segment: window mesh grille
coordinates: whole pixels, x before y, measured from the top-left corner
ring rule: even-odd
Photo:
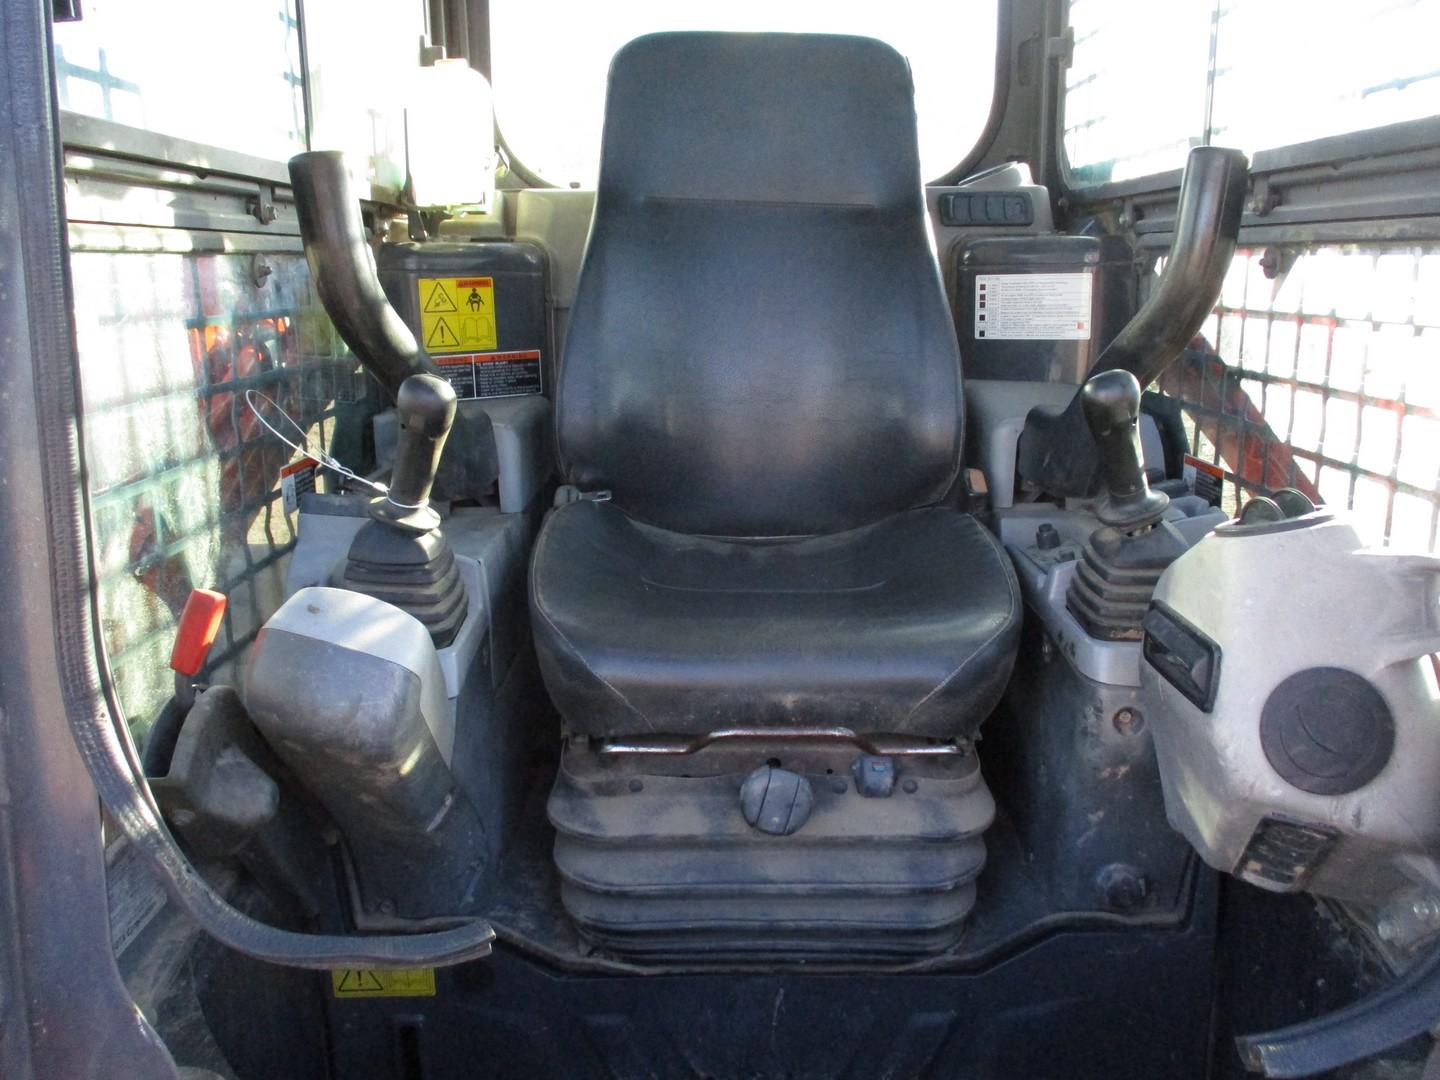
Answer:
[[[257,389],[295,418],[313,442],[362,469],[369,453],[354,440],[375,405],[377,389],[338,340],[312,292],[304,259],[297,255],[264,256],[269,273],[257,284],[251,255],[77,252],[72,257],[89,488],[102,639],[121,704],[139,743],[174,688],[168,661],[179,614],[192,587],[213,588],[229,596],[228,609],[204,677],[224,677],[283,596],[286,559],[296,541],[296,521],[283,505],[280,472],[293,455],[257,422],[245,401],[245,390]]]
[[[1440,502],[1440,246],[1331,245],[1312,247],[1238,250],[1216,308],[1195,346],[1162,375],[1157,388],[1181,404],[1193,454],[1225,469],[1224,507],[1234,513],[1242,497],[1292,486],[1324,504],[1352,509],[1371,539],[1411,549],[1435,550]]]

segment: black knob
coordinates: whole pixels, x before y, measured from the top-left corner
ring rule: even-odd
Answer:
[[[1134,375],[1125,370],[1113,369],[1096,374],[1087,380],[1081,392],[1084,417],[1096,444],[1106,490],[1096,513],[1102,522],[1124,530],[1139,528],[1159,520],[1170,500],[1167,495],[1151,490],[1145,475],[1138,428],[1141,388]]]
[[[375,519],[410,532],[423,533],[438,527],[440,520],[435,510],[429,506],[429,498],[445,443],[454,420],[457,406],[455,392],[446,380],[427,374],[416,374],[405,379],[397,393],[398,437],[388,495],[372,500],[369,511]]]

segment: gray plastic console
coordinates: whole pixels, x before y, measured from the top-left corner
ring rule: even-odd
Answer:
[[[265,624],[247,655],[243,694],[247,710],[273,750],[334,819],[347,840],[359,888],[362,916],[419,919],[464,913],[474,901],[487,863],[487,837],[474,807],[458,785],[451,766],[456,746],[456,726],[440,665],[428,632],[414,617],[374,597],[343,589],[307,588],[293,594]]]
[[[1140,645],[1132,641],[1110,641],[1090,636],[1067,608],[1067,594],[1087,537],[1101,525],[1090,512],[1063,510],[1052,504],[1029,504],[996,511],[995,520],[1003,544],[1012,557],[1026,603],[1041,620],[1060,653],[1088,680],[1113,686],[1136,687],[1140,685]],[[1223,512],[1210,509],[1193,496],[1174,499],[1165,517],[1191,545],[1227,519]],[[1060,544],[1043,549],[1036,540],[1039,529],[1046,524],[1056,530]]]
[[[1221,527],[1177,560],[1162,576],[1146,626],[1142,705],[1150,719],[1161,770],[1168,817],[1211,865],[1274,891],[1306,890],[1351,901],[1374,902],[1401,888],[1440,889],[1440,693],[1431,655],[1440,649],[1440,558],[1365,548],[1348,518],[1323,512],[1283,521]]]
[[[457,783],[476,809],[484,825],[491,864],[496,860],[505,800],[513,796],[515,785],[508,776],[496,777],[493,762],[507,759],[512,741],[519,737],[512,719],[529,622],[524,601],[527,552],[533,528],[531,515],[499,513],[494,507],[454,509],[442,524],[466,589],[467,615],[452,643],[437,651],[448,711],[454,719],[454,751],[449,764]],[[342,574],[353,535],[369,520],[364,496],[311,494],[302,497],[299,518],[299,539],[288,566],[287,592],[334,584]]]

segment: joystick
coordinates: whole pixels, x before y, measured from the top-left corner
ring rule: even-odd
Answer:
[[[1105,490],[1095,514],[1102,522],[1123,530],[1139,528],[1160,520],[1169,503],[1168,495],[1150,489],[1144,470],[1138,426],[1142,390],[1135,376],[1127,371],[1115,369],[1096,374],[1085,383],[1081,391],[1084,419],[1095,441]]]
[[[456,395],[448,382],[432,375],[420,374],[406,378],[397,393],[398,439],[388,493],[370,500],[370,518],[353,539],[339,585],[393,604],[424,624],[437,648],[443,648],[455,639],[468,608],[466,592],[452,551],[440,527],[442,518],[428,502],[442,453],[456,413]]]
[[[1067,593],[1067,607],[1091,636],[1106,640],[1140,640],[1141,624],[1160,575],[1188,546],[1182,535],[1163,519],[1170,502],[1167,495],[1150,489],[1144,470],[1138,427],[1141,388],[1134,374],[1113,368],[1090,377],[1079,393],[1084,419],[1093,438],[1104,486],[1094,511],[1102,526],[1089,536]]]
[[[455,418],[457,403],[456,394],[448,382],[435,376],[420,374],[405,378],[397,395],[398,437],[388,494],[372,500],[369,511],[375,520],[417,534],[431,531],[440,525],[439,515],[428,503],[445,443]]]

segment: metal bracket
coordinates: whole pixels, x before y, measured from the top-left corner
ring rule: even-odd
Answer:
[[[1266,177],[1255,178],[1252,194],[1246,205],[1246,210],[1253,215],[1262,217],[1267,215],[1281,204],[1281,197],[1279,192],[1272,190]]]
[[[932,742],[916,739],[862,736],[845,727],[806,726],[785,728],[738,727],[718,730],[694,738],[658,736],[643,740],[608,739],[601,741],[597,751],[602,755],[631,754],[664,755],[689,755],[720,742],[747,740],[776,741],[795,741],[799,740],[849,743],[867,754],[878,756],[933,756],[966,755],[970,749],[968,741],[961,739],[950,742]]]
[[[275,222],[277,215],[277,211],[274,200],[274,186],[262,183],[257,186],[257,194],[247,200],[246,209],[253,216],[263,225],[269,225]]]
[[[1068,70],[1073,64],[1075,37],[1073,28],[1067,26],[1060,35],[1046,39],[1045,44],[1045,55],[1047,59],[1059,61],[1059,68]]]

